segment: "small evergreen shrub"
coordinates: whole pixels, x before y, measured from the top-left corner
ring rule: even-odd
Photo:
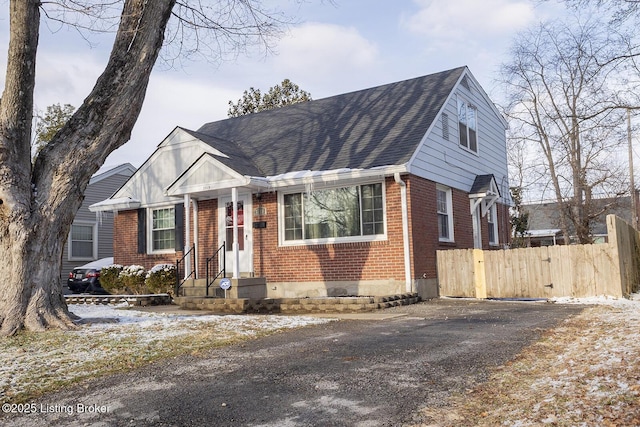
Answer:
[[[123,293],[124,289],[121,282],[120,278],[120,274],[123,269],[123,266],[118,264],[114,264],[102,268],[100,274],[100,278],[99,280],[102,288],[112,294],[118,294]]]
[[[176,284],[176,266],[172,264],[160,264],[155,266],[147,272],[145,283],[148,290],[152,293],[165,293],[172,294]]]
[[[143,266],[137,265],[131,265],[123,268],[119,275],[123,287],[127,294],[144,294],[148,293],[145,284],[146,272]]]

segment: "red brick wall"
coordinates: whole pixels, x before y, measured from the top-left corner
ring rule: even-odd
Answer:
[[[254,229],[254,267],[256,276],[265,276],[269,282],[348,281],[388,279],[404,280],[403,248],[402,243],[402,229],[399,186],[391,179],[386,179],[387,228],[388,240],[380,242],[345,243],[278,247],[278,222],[277,197],[275,193],[263,194],[260,203],[254,198],[254,207],[261,206],[267,209],[267,216],[254,218],[254,221],[267,221],[267,227],[263,229]]]
[[[253,229],[254,248],[253,255],[254,272],[256,276],[266,277],[269,282],[387,280],[404,281],[404,267],[400,186],[391,178],[386,178],[386,188],[387,240],[378,242],[345,243],[278,247],[278,219],[277,196],[275,192],[253,195],[253,209],[264,208],[267,213],[263,216],[253,216],[253,221],[266,221],[266,228]],[[436,277],[436,251],[446,249],[473,248],[473,231],[468,193],[452,188],[452,194],[455,243],[441,243],[438,238],[436,199],[436,183],[416,176],[402,176],[407,185],[409,210],[411,265],[413,279],[431,279]],[[122,211],[115,217],[114,244],[115,262],[124,265],[138,264],[148,268],[159,263],[173,263],[182,256],[181,252],[174,254],[152,255],[137,253],[137,211]],[[217,199],[198,201],[198,275],[204,279],[206,258],[212,255],[218,247]],[[498,204],[498,219],[500,240],[501,244],[509,241],[508,207]],[[483,247],[489,249],[487,218],[482,218]],[[190,219],[192,231],[194,226],[192,215]]]
[[[147,254],[138,254],[138,243],[137,239],[138,221],[137,210],[119,211],[114,220],[114,263],[126,266],[131,265],[142,265],[145,269],[149,269],[157,264],[166,263],[176,264],[176,259],[182,258],[182,252],[166,254],[151,255]]]
[[[409,211],[410,215],[412,274],[413,279],[429,279],[436,278],[436,250],[471,248],[474,246],[472,217],[470,211],[470,200],[467,193],[456,189],[452,189],[452,196],[454,231],[454,242],[440,242],[438,236],[436,196],[436,183],[416,176],[402,177],[407,182]],[[504,224],[505,212],[508,221],[508,207],[498,204],[498,228],[501,244],[509,241],[509,224]],[[481,220],[483,248],[489,249],[488,234],[488,222],[486,217]]]

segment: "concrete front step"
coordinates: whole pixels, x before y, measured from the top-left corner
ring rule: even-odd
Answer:
[[[403,294],[379,297],[331,297],[309,298],[250,299],[246,298],[231,299],[188,296],[175,298],[175,303],[186,309],[198,309],[221,313],[283,313],[294,314],[317,313],[355,313],[368,312],[395,306],[414,304],[420,301],[420,296],[416,293]]]

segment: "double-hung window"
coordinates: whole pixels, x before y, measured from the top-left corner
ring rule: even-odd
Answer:
[[[461,146],[476,153],[478,152],[477,135],[477,111],[476,107],[461,98],[458,98],[458,111],[459,133],[459,142]]]
[[[488,229],[489,243],[492,245],[498,245],[499,243],[498,237],[497,220],[497,207],[494,203],[490,208],[487,216],[488,220]]]
[[[453,228],[452,196],[451,189],[443,186],[436,186],[436,195],[438,223],[438,235],[440,241],[450,242],[454,241]]]
[[[315,241],[356,240],[360,239],[369,240],[385,234],[383,188],[382,183],[328,189],[316,190],[310,193],[292,193],[283,195],[283,241],[286,243],[298,241]]]
[[[173,251],[175,247],[175,229],[176,225],[175,218],[175,208],[173,207],[166,208],[154,209],[152,210],[151,227],[151,249],[153,252],[160,251]]]
[[[93,260],[97,258],[97,247],[96,224],[92,223],[82,224],[75,223],[72,224],[69,239],[69,247],[68,251],[70,260]]]

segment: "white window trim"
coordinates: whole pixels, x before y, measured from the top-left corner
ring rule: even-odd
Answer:
[[[74,221],[72,224],[72,228],[74,225],[81,226],[91,226],[92,228],[93,241],[92,256],[90,257],[74,257],[72,254],[72,229],[70,229],[68,237],[67,254],[67,259],[70,261],[92,261],[98,259],[98,230],[97,223],[88,221]]]
[[[458,94],[456,104],[456,121],[458,137],[458,147],[463,150],[474,155],[479,156],[480,154],[480,143],[479,128],[478,109],[476,105],[471,102],[466,98]],[[460,120],[458,104],[461,100],[467,107],[471,106],[475,110],[476,132],[476,151],[473,150],[461,144],[460,129]],[[469,136],[467,133],[467,142],[469,146]],[[467,127],[468,130],[468,124]]]
[[[175,253],[175,240],[174,243],[174,247],[170,249],[157,250],[153,250],[153,211],[163,209],[174,209],[174,219],[175,217],[175,204],[171,204],[169,205],[164,205],[152,206],[147,208],[146,218],[147,224],[146,230],[147,248],[147,254],[151,255],[154,254],[171,254]],[[174,229],[175,231],[175,224]]]
[[[453,211],[452,190],[451,188],[443,185],[437,184],[435,189],[442,191],[446,193],[446,197],[448,220],[449,234],[449,238],[441,238],[438,229],[438,233],[439,241],[442,242],[451,243],[455,242],[453,220]],[[437,210],[437,191],[436,193],[436,211],[437,215],[439,214]]]
[[[309,246],[327,244],[354,243],[364,242],[387,241],[387,216],[386,193],[386,184],[384,180],[382,181],[370,181],[354,183],[349,183],[349,185],[339,185],[327,187],[322,187],[322,190],[334,189],[355,186],[360,186],[374,184],[382,184],[383,220],[383,234],[356,236],[317,239],[285,240],[284,195],[303,193],[306,191],[298,189],[297,190],[281,191],[278,192],[278,236],[279,246],[285,247],[290,246]]]
[[[488,217],[488,226],[493,228],[494,233],[495,241],[489,241],[490,246],[498,246],[500,243],[498,224],[497,217],[497,204],[495,203],[489,208]],[[488,235],[491,236],[491,234]]]

